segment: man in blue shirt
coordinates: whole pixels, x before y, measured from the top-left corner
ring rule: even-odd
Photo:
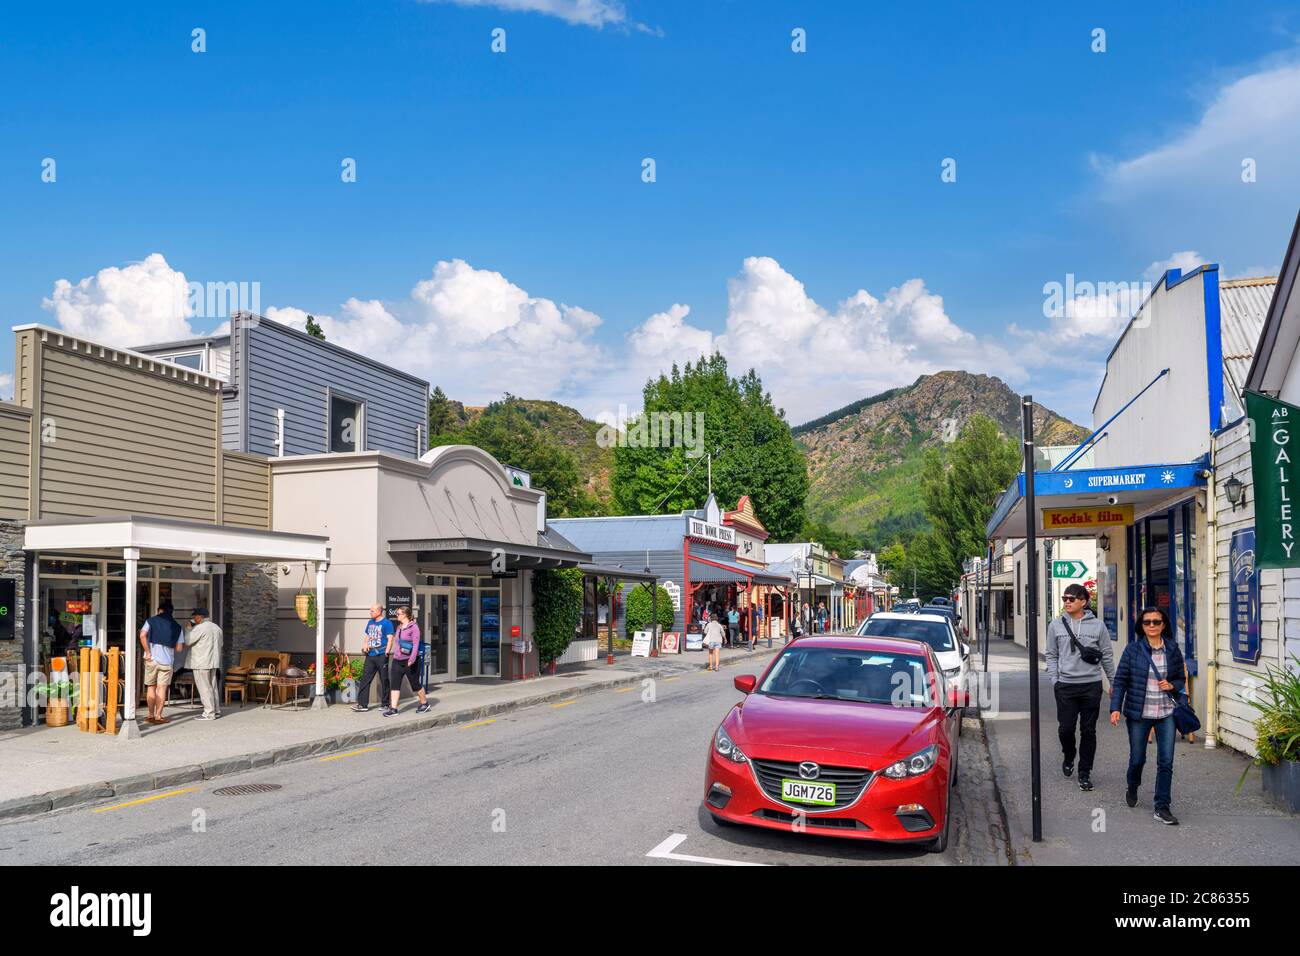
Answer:
[[[370,607],[370,620],[366,623],[363,645],[365,656],[364,667],[358,691],[358,700],[352,709],[356,712],[365,712],[369,710],[368,702],[370,687],[375,676],[379,677],[381,685],[380,701],[386,700],[390,691],[386,655],[386,650],[390,636],[394,634],[393,623],[385,616],[383,605],[375,604]]]
[[[146,620],[139,633],[139,638],[144,654],[144,680],[147,698],[147,713],[146,722],[152,724],[165,724],[171,720],[162,714],[172,680],[175,654],[184,648],[184,633],[180,624],[172,618],[173,606],[168,602],[161,602],[155,615]]]

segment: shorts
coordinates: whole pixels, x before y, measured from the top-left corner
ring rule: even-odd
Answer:
[[[400,693],[404,676],[413,691],[423,690],[422,675],[422,660],[418,657],[412,662],[403,661],[394,657],[389,660],[389,691]]]
[[[168,686],[172,682],[173,670],[173,665],[161,665],[150,658],[144,662],[144,685],[149,686]]]

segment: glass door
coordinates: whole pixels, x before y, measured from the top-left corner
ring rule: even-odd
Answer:
[[[477,674],[484,676],[500,676],[501,633],[500,628],[500,590],[486,590],[478,591],[479,613],[479,650]]]
[[[454,633],[455,658],[454,667],[450,675],[451,679],[474,676],[474,590],[465,588],[458,588],[455,592],[454,602],[455,606]]]
[[[423,642],[426,646],[427,678],[433,679],[450,677],[450,649],[452,645],[451,588],[417,589],[416,597],[417,607],[417,620],[420,625]]]

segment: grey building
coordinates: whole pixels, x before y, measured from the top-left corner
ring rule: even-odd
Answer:
[[[429,384],[417,377],[269,319],[247,313],[234,314],[229,334],[141,346],[134,350],[222,379],[222,446],[227,450],[277,457],[337,452],[382,451],[412,459],[425,452]]]

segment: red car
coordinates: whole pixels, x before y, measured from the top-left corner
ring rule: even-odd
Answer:
[[[739,824],[893,843],[927,843],[933,852],[943,852],[948,842],[950,794],[956,779],[961,708],[967,705],[966,691],[948,687],[931,648],[923,642],[892,638],[809,636],[787,646],[757,680],[751,675],[735,677],[735,687],[747,695],[724,718],[709,747],[704,804],[719,824]]]

